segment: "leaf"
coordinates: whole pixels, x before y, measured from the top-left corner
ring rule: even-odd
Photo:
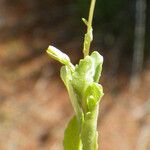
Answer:
[[[90,45],[93,39],[93,31],[92,27],[90,27],[86,34],[85,34],[83,48],[83,52],[84,54],[88,54],[89,52]]]
[[[88,21],[84,18],[82,18],[82,20],[87,27],[88,25]]]
[[[91,55],[92,61],[94,65],[93,64],[94,68],[93,70],[95,71],[94,74],[94,80],[95,82],[99,82],[99,79],[101,75],[103,60],[103,56],[102,56],[96,51],[94,51]]]
[[[71,72],[68,66],[63,66],[61,69],[60,73],[61,77],[61,78],[63,81],[67,89],[71,102],[72,105],[77,117],[77,119],[80,125],[81,123],[82,125],[83,119],[83,112],[81,106],[80,107],[79,97],[74,90],[71,84],[72,76]]]
[[[58,49],[53,46],[49,46],[46,52],[49,54],[47,55],[49,55],[54,59],[62,63],[63,64],[67,65],[70,64],[70,59],[66,54],[62,52]]]
[[[65,131],[63,145],[64,143],[64,150],[82,150],[82,144],[81,140],[80,135],[78,124],[76,116],[74,116],[69,123],[68,126]]]
[[[96,107],[103,95],[104,95],[102,86],[99,84],[94,82],[90,84],[87,88],[84,94],[83,101],[84,99],[85,103],[87,103],[88,110],[86,111],[90,112]]]
[[[72,77],[71,72],[71,71],[68,66],[62,66],[60,72],[60,76],[68,90],[69,90],[68,82],[70,81]]]
[[[83,91],[88,84],[94,81],[94,82],[98,82],[100,77],[102,68],[103,58],[98,52],[94,51],[91,55],[92,56],[87,56],[83,59],[80,60],[79,65],[76,65],[75,68],[74,72],[72,74],[72,82],[73,86],[77,92],[80,96],[82,95]]]
[[[86,88],[86,85],[87,87],[89,83],[93,82],[93,74],[94,76],[93,72],[94,73],[92,69],[92,60],[90,56],[86,56],[85,58],[80,60],[79,65],[77,65],[75,66],[75,70],[72,74],[72,80],[71,82],[74,89],[77,94],[78,96],[79,94],[79,97],[80,101],[81,101],[83,94]]]
[[[99,53],[94,51],[91,55],[92,56],[87,56],[83,59],[80,60],[79,65],[76,65],[74,70],[71,74],[72,77],[71,78],[70,83],[76,96],[78,100],[78,101],[82,106],[83,111],[86,111],[87,109],[87,107],[90,107],[90,109],[96,105],[98,100],[96,98],[96,93],[95,95],[91,95],[96,92],[91,89],[90,90],[88,97],[84,98],[86,97],[84,96],[87,95],[87,91],[85,95],[85,93],[85,92],[89,86],[90,85],[95,82],[98,82],[100,77],[102,68],[103,58]],[[99,85],[98,88],[98,92],[103,92],[99,89]],[[97,98],[101,98],[100,96]],[[94,86],[93,84],[94,88],[96,85]],[[89,106],[87,106],[88,104]]]

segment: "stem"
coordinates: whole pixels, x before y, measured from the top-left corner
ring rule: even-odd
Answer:
[[[99,105],[92,111],[93,112],[88,113],[85,115],[85,119],[84,122],[82,126],[81,137],[83,146],[83,150],[98,150],[98,139],[97,124],[98,115]]]
[[[84,46],[83,50],[84,56],[85,58],[88,54],[89,56],[89,51],[91,43],[93,39],[92,30],[92,25],[93,17],[95,6],[96,0],[91,0],[91,2],[89,14],[87,25],[87,33],[85,35],[84,42]]]
[[[93,17],[95,6],[96,0],[91,0],[90,10],[89,15],[88,22],[88,26],[87,31],[89,31],[89,30],[92,25]]]

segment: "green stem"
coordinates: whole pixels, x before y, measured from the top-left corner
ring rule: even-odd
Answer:
[[[85,119],[82,127],[81,136],[83,146],[83,150],[98,150],[98,141],[97,141],[98,139],[97,124],[99,105],[93,110],[94,111],[88,113],[85,115]]]
[[[91,0],[90,11],[89,12],[89,16],[87,24],[87,33],[85,34],[84,43],[84,49],[83,50],[84,56],[85,58],[88,54],[89,56],[89,51],[91,43],[93,39],[92,30],[92,25],[93,17],[95,6],[96,0]]]
[[[91,0],[90,10],[89,15],[88,21],[88,25],[87,32],[89,30],[92,25],[93,17],[95,6],[96,0]]]

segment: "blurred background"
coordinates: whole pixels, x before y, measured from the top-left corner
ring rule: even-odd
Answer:
[[[87,19],[90,2],[89,0],[12,0],[0,0],[0,150],[63,150],[62,143],[64,130],[69,120],[74,113],[65,88],[59,76],[59,72],[61,65],[47,56],[45,50],[49,45],[53,45],[69,55],[74,65],[80,60],[78,59],[83,58],[82,51],[82,46],[84,35],[86,28],[80,19],[83,17]],[[94,40],[90,49],[99,51],[104,57],[103,73],[100,81],[104,88],[105,95],[101,101],[99,123],[98,121],[99,140],[100,150],[150,150],[150,49],[150,0],[97,0],[93,24],[94,32]]]

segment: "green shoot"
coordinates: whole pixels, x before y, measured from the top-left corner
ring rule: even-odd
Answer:
[[[82,18],[83,21],[87,27],[87,33],[85,34],[84,41],[83,49],[84,57],[88,55],[89,55],[89,51],[91,43],[93,39],[93,35],[92,31],[93,33],[92,24],[94,11],[96,0],[91,0],[91,4],[90,9],[88,21],[86,19]]]
[[[50,56],[64,65],[61,69],[60,74],[61,78],[66,86],[75,114],[69,123],[65,131],[63,145],[64,143],[64,150],[98,150],[98,146],[97,142],[98,138],[97,125],[99,106],[100,101],[103,95],[103,90],[102,86],[98,83],[101,75],[103,61],[103,57],[99,53],[95,51],[90,55],[89,54],[90,45],[93,38],[92,31],[92,23],[93,15],[95,4],[95,0],[92,0],[90,10],[89,17],[88,21],[82,19],[87,26],[87,32],[85,35],[83,51],[84,55],[84,59],[81,59],[78,64],[74,66],[71,62],[69,57],[65,54],[53,46],[49,46],[47,50],[48,55]]]

